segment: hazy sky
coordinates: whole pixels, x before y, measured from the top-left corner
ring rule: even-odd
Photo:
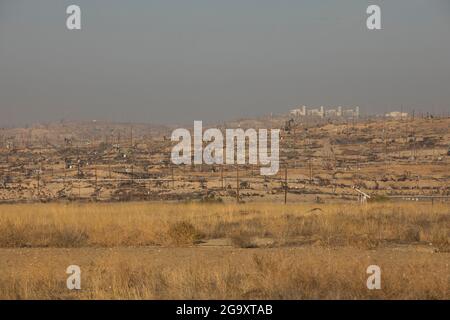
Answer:
[[[216,120],[286,112],[295,105],[359,105],[364,112],[373,113],[396,109],[439,112],[450,112],[450,0],[314,0],[309,1],[295,0],[87,0],[0,0],[0,126],[66,119],[95,119],[165,123],[198,120]],[[366,30],[366,9],[369,4],[379,4],[382,9],[382,31]],[[82,12],[82,31],[66,30],[66,7],[70,4],[80,5]]]

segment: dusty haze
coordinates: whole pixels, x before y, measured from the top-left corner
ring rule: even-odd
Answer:
[[[0,0],[0,126],[6,126],[64,119],[96,119],[129,122],[172,123],[197,119],[206,121],[285,112],[297,104],[316,105],[359,105],[365,113],[381,113],[388,110],[415,110],[419,112],[448,113],[450,108],[450,6],[447,0],[421,1],[417,0],[377,1],[382,7],[382,31],[368,31],[365,27],[366,11],[369,1],[352,0],[304,1],[236,1],[134,1],[100,0],[96,1],[18,0]],[[82,8],[82,31],[67,31],[65,25],[65,7],[75,3]]]

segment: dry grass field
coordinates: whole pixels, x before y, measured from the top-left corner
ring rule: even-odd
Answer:
[[[450,223],[450,209],[447,204],[405,203],[373,203],[365,205],[345,204],[313,204],[287,205],[259,203],[237,205],[231,204],[164,204],[139,202],[107,204],[21,204],[0,206],[0,298],[11,299],[231,299],[449,299]],[[66,267],[74,264],[80,266],[82,271],[82,290],[72,292],[66,288]],[[380,265],[382,272],[382,290],[368,290],[366,286],[366,268],[373,264]]]

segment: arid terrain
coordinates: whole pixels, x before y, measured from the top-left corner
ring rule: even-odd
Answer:
[[[450,299],[450,221],[450,118],[421,117],[394,120],[372,118],[349,121],[306,121],[280,117],[222,123],[222,127],[282,128],[280,147],[281,166],[277,175],[264,177],[259,174],[259,167],[247,165],[233,166],[173,166],[169,160],[171,147],[170,132],[175,127],[93,122],[66,122],[36,125],[25,128],[3,128],[0,133],[0,299],[367,299]],[[68,290],[66,268],[70,265],[79,265],[82,272],[81,290]],[[382,270],[381,290],[369,290],[366,285],[369,265],[378,265]]]
[[[450,299],[450,265],[450,212],[446,204],[376,203],[362,206],[351,204],[287,204],[161,204],[141,203],[5,205],[0,206],[0,298],[15,299],[231,299]],[[82,271],[82,290],[69,291],[66,287],[66,268],[70,265],[79,265]],[[380,290],[368,290],[366,268],[371,265],[378,265],[382,271],[382,286]]]
[[[258,166],[251,165],[229,166],[215,165],[175,166],[170,163],[170,152],[175,143],[170,140],[171,127],[158,127],[146,125],[115,124],[95,122],[89,123],[61,123],[35,126],[26,128],[4,129],[0,132],[0,203],[67,201],[189,201],[204,201],[283,202],[286,194],[286,202],[344,202],[357,200],[359,195],[355,188],[375,197],[384,197],[394,200],[435,201],[447,201],[450,194],[450,157],[449,153],[450,137],[450,118],[429,118],[421,117],[393,120],[374,118],[346,121],[307,121],[300,119],[285,120],[281,117],[273,120],[244,120],[226,124],[227,128],[247,127],[282,128],[280,147],[280,170],[276,176],[260,176]]]

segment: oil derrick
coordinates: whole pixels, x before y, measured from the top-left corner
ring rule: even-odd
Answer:
[[[284,131],[288,133],[288,135],[291,131],[293,127],[294,123],[295,122],[293,118],[289,119],[289,120],[285,122]]]

